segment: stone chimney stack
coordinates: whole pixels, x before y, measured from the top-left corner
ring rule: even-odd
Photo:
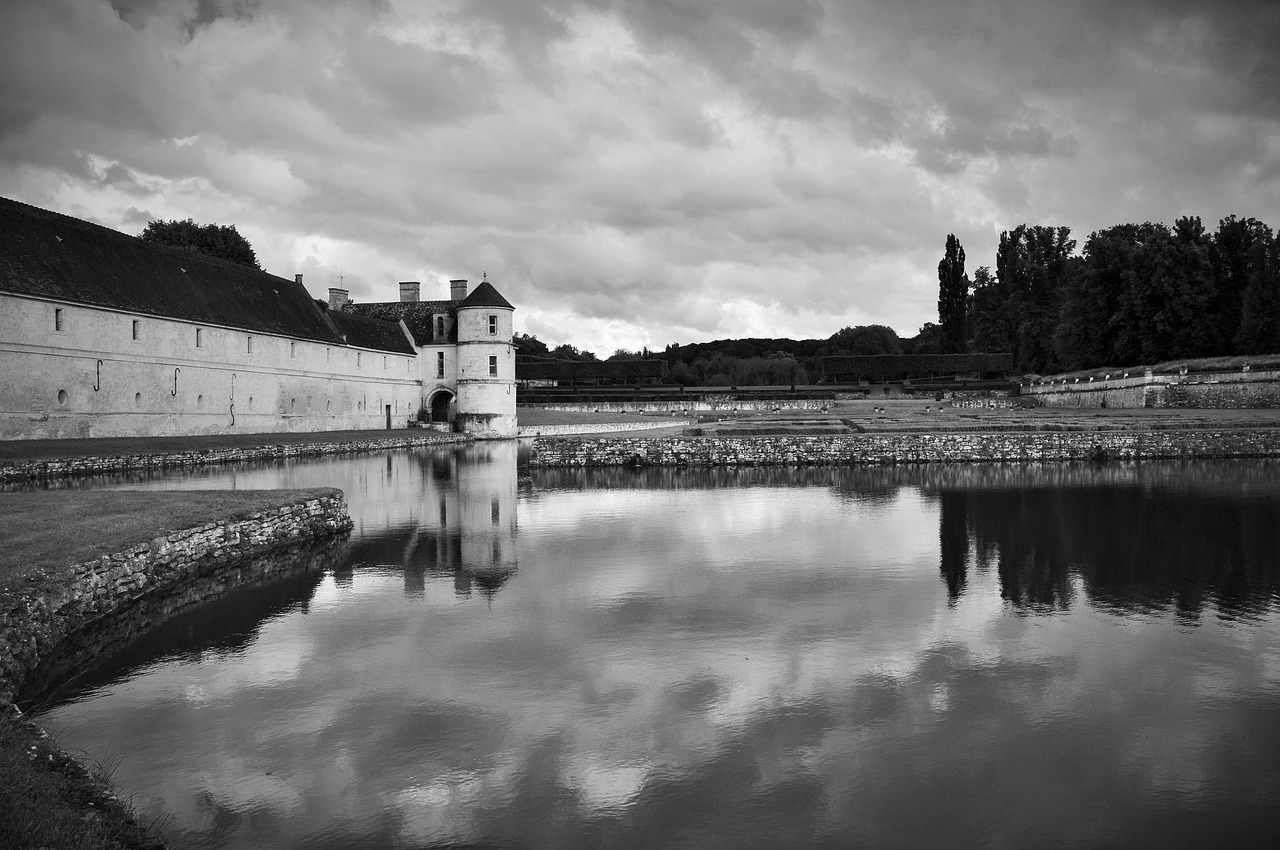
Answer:
[[[420,301],[420,282],[415,281],[399,282],[400,302],[405,303],[415,303]]]
[[[450,280],[451,292],[450,301],[460,301],[466,298],[468,293],[467,279]]]
[[[329,288],[329,309],[335,311],[341,311],[345,305],[349,303],[348,290],[337,288]]]
[[[303,274],[298,272],[295,276],[295,283],[300,286],[304,285],[303,284]]]

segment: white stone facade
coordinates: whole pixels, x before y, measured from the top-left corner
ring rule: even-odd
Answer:
[[[418,341],[402,321],[387,321],[355,311],[330,312],[310,299],[301,283],[158,246],[67,217],[0,198],[0,439],[66,438],[407,428],[421,418],[437,419],[436,425],[483,437],[516,436],[511,307],[486,280],[468,296],[464,281],[456,281],[449,301],[432,302],[440,316],[440,332]]]

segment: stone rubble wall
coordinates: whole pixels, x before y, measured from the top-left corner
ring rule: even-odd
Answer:
[[[1072,408],[1143,408],[1239,409],[1280,407],[1280,372],[1244,369],[1240,371],[1154,375],[1150,372],[1089,381],[1042,381],[1020,387],[1023,396],[1035,399],[1041,406]]]
[[[545,436],[555,436],[628,431],[641,431],[695,425],[694,419],[673,417],[667,420],[648,422],[628,422],[526,426],[519,429],[518,436],[522,438]]]
[[[462,442],[472,439],[466,435],[433,433],[425,435],[397,437],[374,440],[267,445],[241,448],[111,456],[82,456],[0,465],[0,484],[142,470],[156,470],[248,461],[259,461],[332,454],[361,453]]]
[[[781,436],[725,438],[538,438],[533,441],[530,465],[538,467],[835,465],[1017,461],[1119,460],[1254,457],[1280,457],[1280,430],[1253,429],[1228,431],[1198,430],[1130,432],[1022,432],[918,434],[865,434],[842,436]]]
[[[543,410],[591,413],[630,413],[685,414],[697,412],[722,412],[796,410],[826,410],[837,400],[860,400],[868,397],[862,392],[839,391],[831,394],[835,398],[803,399],[795,398],[773,399],[739,398],[734,394],[689,395],[686,399],[655,401],[612,401],[532,404],[519,406]]]
[[[200,577],[238,565],[251,558],[346,533],[353,527],[342,492],[326,490],[300,500],[246,516],[214,522],[162,535],[124,550],[72,566],[70,579],[31,580],[24,587],[0,588],[0,702],[10,702],[31,673],[59,652],[61,644],[71,637],[147,598],[172,595]]]

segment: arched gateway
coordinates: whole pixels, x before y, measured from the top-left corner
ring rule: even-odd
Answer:
[[[450,406],[454,400],[454,395],[448,389],[441,389],[431,396],[429,403],[430,417],[432,422],[450,422]]]

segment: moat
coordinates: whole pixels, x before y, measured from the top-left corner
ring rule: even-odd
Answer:
[[[39,721],[69,750],[114,766],[114,786],[177,847],[503,846],[522,847],[1268,846],[1280,799],[1280,460],[728,469],[526,469],[514,441],[201,470],[89,485],[164,488],[340,486],[357,528],[317,569],[231,595],[172,619],[103,665],[68,682]]]

